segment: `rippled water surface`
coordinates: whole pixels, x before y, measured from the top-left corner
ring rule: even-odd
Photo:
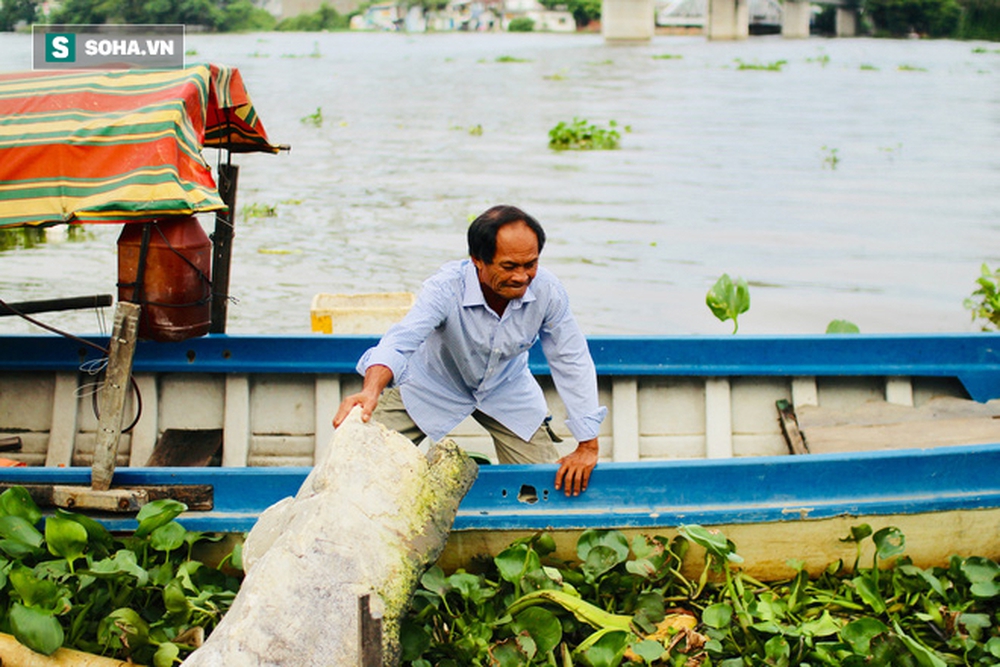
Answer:
[[[518,204],[540,219],[551,238],[541,259],[566,282],[580,323],[589,334],[726,334],[732,329],[710,315],[704,295],[722,272],[745,277],[751,284],[752,309],[741,318],[741,333],[822,332],[831,319],[849,319],[866,332],[975,330],[962,302],[974,289],[981,262],[1000,263],[1000,45],[968,42],[756,37],[740,43],[707,42],[703,37],[658,36],[643,45],[610,46],[598,35],[492,34],[334,34],[188,35],[189,58],[238,66],[273,141],[293,146],[283,154],[234,156],[241,169],[229,332],[307,333],[311,298],[318,292],[414,291],[439,264],[464,254],[464,232],[471,217],[497,202]],[[89,226],[90,239],[0,253],[0,298],[9,301],[114,292],[117,226]],[[618,151],[554,152],[547,147],[549,129],[573,117],[630,127]],[[29,37],[0,33],[0,71],[30,68]],[[80,333],[100,327],[93,313],[43,315],[42,320]],[[33,326],[0,317],[0,332],[33,331]],[[784,61],[781,71],[739,70],[739,62],[764,65]],[[276,208],[274,217],[249,217],[250,205]],[[320,109],[324,123],[318,127],[300,121]]]

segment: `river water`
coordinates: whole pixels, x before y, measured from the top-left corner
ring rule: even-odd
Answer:
[[[975,289],[981,263],[1000,263],[1000,44],[948,41],[753,37],[741,43],[709,42],[700,36],[658,36],[644,45],[610,45],[594,34],[272,34],[187,36],[188,61],[215,61],[239,67],[272,141],[292,145],[286,154],[234,156],[241,170],[228,331],[232,333],[308,333],[310,301],[315,293],[415,290],[441,263],[464,254],[468,220],[494,203],[515,203],[539,218],[550,236],[541,261],[563,278],[587,334],[729,334],[732,324],[717,321],[705,305],[705,293],[723,272],[749,281],[752,307],[740,319],[740,333],[822,333],[831,319],[848,319],[866,333],[976,331],[963,302]],[[58,232],[43,246],[0,253],[0,298],[11,301],[114,292],[117,226],[94,226],[84,242],[60,242]],[[614,119],[624,131],[620,151],[554,152],[547,147],[549,129],[576,116],[605,128]],[[0,33],[0,71],[30,68],[30,38]],[[105,327],[91,312],[40,316],[42,320],[80,334]],[[37,331],[32,325],[0,317],[0,332]],[[783,61],[780,71],[741,70],[738,64],[767,65]],[[248,215],[250,207],[276,209],[270,217]],[[322,126],[301,122],[321,109]]]

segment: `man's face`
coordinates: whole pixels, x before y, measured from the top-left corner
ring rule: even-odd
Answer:
[[[481,260],[473,258],[484,293],[489,297],[488,291],[507,301],[522,297],[537,273],[539,254],[537,236],[525,222],[518,221],[503,225],[498,231],[496,242],[496,252],[492,263],[487,264]]]

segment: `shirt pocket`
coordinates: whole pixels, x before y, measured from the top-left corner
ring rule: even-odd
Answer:
[[[505,357],[512,358],[528,351],[533,345],[537,339],[537,336],[529,338],[519,338],[509,341],[502,347],[502,351]]]

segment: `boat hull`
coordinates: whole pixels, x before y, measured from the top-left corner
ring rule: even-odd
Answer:
[[[553,488],[556,465],[516,466],[486,465],[460,507],[442,563],[450,567],[467,566],[478,555],[496,553],[518,537],[548,530],[556,537],[560,556],[572,560],[580,532],[597,528],[672,537],[685,523],[717,527],[736,543],[752,572],[771,578],[789,574],[788,559],[800,559],[812,573],[839,559],[853,563],[855,545],[841,542],[853,525],[898,526],[907,536],[908,554],[921,565],[944,564],[952,553],[997,558],[1000,498],[1000,420],[987,411],[971,421],[932,406],[961,403],[963,414],[1000,396],[1000,334],[913,335],[886,336],[664,337],[592,338],[589,342],[598,372],[601,401],[610,408],[600,436],[601,458],[585,494],[570,499]],[[354,366],[361,353],[378,339],[371,336],[212,336],[175,343],[139,343],[132,368],[138,392],[130,401],[136,424],[122,439],[113,480],[114,488],[184,485],[211,489],[211,510],[186,512],[181,521],[190,529],[238,534],[249,530],[265,507],[297,492],[313,462],[332,438],[331,418],[342,397],[361,386]],[[24,443],[24,451],[7,455],[29,466],[0,469],[0,484],[88,487],[97,422],[88,395],[93,381],[85,371],[101,356],[80,342],[51,336],[0,336],[0,429]],[[909,424],[892,443],[883,437],[886,424],[861,425],[867,451],[794,455],[782,403],[805,415],[810,408],[844,414],[904,415]],[[157,448],[165,442],[214,442],[220,450],[210,466],[142,466],[168,457]],[[493,455],[488,436],[473,423],[460,425],[451,436],[468,451]],[[533,348],[530,362],[559,424],[564,416],[541,352]],[[100,516],[112,530],[131,530],[135,521],[129,513]],[[700,569],[700,555],[694,550],[685,568]],[[916,421],[914,415],[928,413],[946,420]]]
[[[850,565],[855,557],[855,545],[841,541],[853,526],[866,522],[875,529],[895,525],[907,536],[907,553],[919,566],[944,565],[952,554],[1000,558],[1000,475],[1000,445],[841,454],[598,465],[587,492],[570,498],[552,488],[556,466],[482,466],[477,480],[461,503],[448,544],[440,562],[444,568],[467,567],[478,556],[495,554],[520,537],[547,530],[556,540],[558,557],[573,560],[577,537],[587,529],[618,529],[630,536],[641,534],[673,537],[681,525],[696,524],[718,529],[735,542],[752,575],[777,580],[794,572],[788,560],[800,560],[813,575],[839,559]],[[212,486],[213,509],[187,512],[178,519],[190,530],[230,533],[248,532],[265,507],[297,493],[310,468],[123,468],[116,471],[115,486],[122,489],[175,484]],[[0,475],[3,484],[88,485],[89,470],[76,468],[13,468]],[[131,515],[105,515],[98,517],[112,530],[130,531],[136,524]],[[699,571],[703,555],[694,550],[684,568],[690,573]],[[871,552],[864,552],[863,561],[871,563]]]

